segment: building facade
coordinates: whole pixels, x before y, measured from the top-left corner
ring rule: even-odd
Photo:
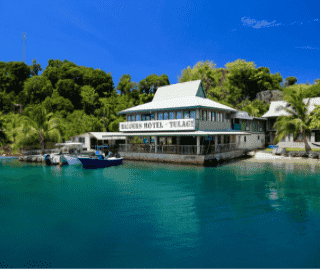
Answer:
[[[126,121],[119,123],[119,132],[91,132],[75,136],[72,141],[82,142],[87,150],[94,149],[98,146],[118,144],[120,155],[128,159],[138,159],[158,161],[181,162],[202,164],[206,160],[231,158],[243,155],[247,151],[259,148],[263,148],[265,144],[266,118],[250,117],[247,112],[239,111],[230,107],[208,99],[204,90],[201,80],[188,82],[159,87],[152,101],[148,103],[137,106],[118,112],[119,115],[125,115]]]
[[[285,101],[273,101],[270,105],[269,111],[262,116],[262,117],[267,119],[266,126],[266,146],[274,144],[274,140],[276,136],[276,130],[274,126],[279,116],[291,116],[284,108],[289,104]],[[283,147],[304,148],[305,146],[302,139],[302,135],[300,133],[297,138],[295,142],[292,133],[281,140],[278,146]],[[308,142],[312,148],[319,148],[320,142],[320,129],[313,129],[310,137],[306,137]],[[310,98],[307,114],[308,114],[316,108],[315,106],[320,105],[320,97]],[[303,99],[304,104],[308,104],[307,103],[309,99],[305,98],[307,99]]]

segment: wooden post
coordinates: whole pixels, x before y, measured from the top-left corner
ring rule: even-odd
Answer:
[[[197,136],[197,155],[200,155],[200,136]]]

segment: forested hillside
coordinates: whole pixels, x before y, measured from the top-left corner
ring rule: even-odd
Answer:
[[[9,146],[14,149],[40,144],[44,148],[48,142],[60,142],[64,140],[69,140],[71,136],[91,131],[118,131],[118,123],[126,120],[116,113],[127,108],[150,102],[159,87],[170,84],[168,76],[152,74],[139,82],[134,82],[129,74],[124,74],[115,88],[111,73],[89,67],[79,66],[67,60],[62,61],[49,59],[47,68],[43,69],[34,59],[30,66],[22,62],[0,62],[0,144]],[[282,85],[283,79],[279,73],[271,74],[267,67],[256,67],[255,63],[239,59],[231,63],[227,63],[224,68],[219,68],[211,61],[199,62],[193,67],[188,67],[181,71],[181,75],[177,81],[181,82],[202,79],[209,98],[213,100],[237,109],[247,111],[250,115],[261,116],[269,109],[269,102],[257,98],[258,93],[267,90],[277,90],[282,91],[283,87],[302,87],[307,96],[311,97],[320,96],[320,85],[319,80],[313,85],[297,85],[296,77],[288,77]],[[18,113],[22,108],[22,114]]]

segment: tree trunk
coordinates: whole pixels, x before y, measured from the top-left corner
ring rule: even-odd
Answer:
[[[307,137],[304,133],[303,135],[303,141],[305,144],[305,149],[307,154],[311,152],[312,150],[307,141]]]

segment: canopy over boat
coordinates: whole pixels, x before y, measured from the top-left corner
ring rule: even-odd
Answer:
[[[54,145],[56,146],[83,146],[83,143],[73,142],[68,142],[66,143],[58,143]]]

